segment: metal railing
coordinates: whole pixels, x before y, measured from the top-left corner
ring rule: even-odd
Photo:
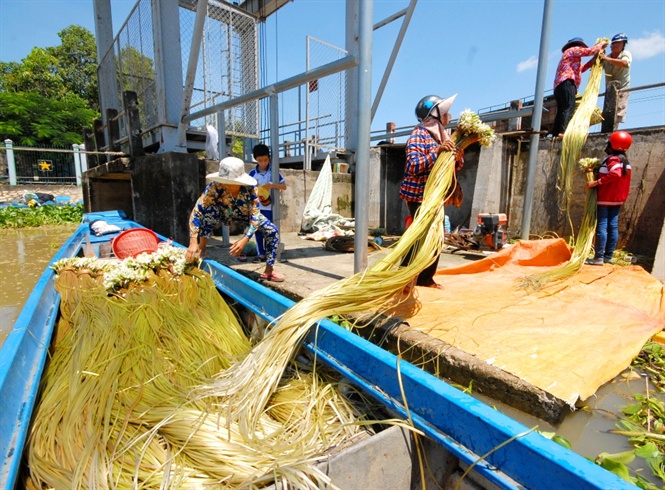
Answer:
[[[530,117],[533,113],[534,98],[531,96],[515,100],[522,103],[523,108],[519,110],[510,110],[512,102],[508,102],[479,109],[477,113],[483,122],[493,122],[525,117]],[[371,138],[372,141],[379,141],[409,136],[415,125],[398,127],[392,132],[381,130],[372,131]],[[652,90],[665,88],[665,82],[633,87],[624,91],[626,92],[635,93],[645,93]],[[644,102],[651,102],[658,99],[665,99],[665,90],[663,94],[652,96],[647,96],[641,99],[631,99],[629,107]],[[601,124],[599,123],[590,127],[590,133],[601,132]],[[453,119],[446,127],[453,128],[457,126],[457,119]],[[549,91],[550,94],[545,96],[546,100],[553,98],[552,91]],[[599,101],[604,99],[606,93],[599,93]],[[548,111],[545,107],[543,111]]]

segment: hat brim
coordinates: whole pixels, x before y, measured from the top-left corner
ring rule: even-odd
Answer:
[[[568,48],[579,46],[579,47],[588,48],[587,44],[582,41],[573,41],[575,42],[570,42],[565,44],[562,48],[562,52],[565,52]]]
[[[257,186],[257,181],[246,173],[244,173],[237,179],[231,179],[219,177],[219,172],[208,174],[206,176],[206,180],[212,181],[224,184],[230,185],[251,186]]]
[[[430,115],[434,109],[434,107],[438,109],[440,116],[444,115],[444,114],[448,113],[454,101],[458,94],[454,94],[454,95],[448,98],[444,99],[434,106],[430,112]]]

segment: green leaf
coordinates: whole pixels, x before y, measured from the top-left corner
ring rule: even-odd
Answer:
[[[599,455],[597,459],[598,460],[604,461],[608,460],[616,463],[623,464],[630,464],[635,458],[635,451],[633,450],[617,453],[610,453],[604,452]]]
[[[648,442],[640,447],[636,448],[635,452],[636,456],[646,459],[651,458],[657,458],[661,455],[659,450],[656,444],[652,442]]]
[[[555,435],[552,439],[553,441],[562,446],[568,449],[571,449],[572,447],[569,441],[563,437],[558,435]]]
[[[605,459],[601,461],[600,466],[610,471],[621,478],[625,481],[633,483],[633,480],[630,475],[628,467],[624,464],[616,462],[610,459]]]

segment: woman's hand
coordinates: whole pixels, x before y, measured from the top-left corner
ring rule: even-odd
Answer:
[[[190,242],[187,250],[185,255],[185,259],[186,263],[190,263],[205,257],[207,245],[207,238],[200,237],[190,237]]]
[[[457,171],[461,169],[463,167],[464,163],[464,150],[462,149],[455,149],[455,170]]]
[[[186,263],[190,263],[200,258],[200,249],[198,243],[196,242],[192,243],[190,240],[190,244],[187,250],[185,255],[185,259]]]
[[[444,151],[454,152],[456,151],[456,147],[452,140],[448,140],[439,145],[439,146],[437,150],[437,155],[438,155]]]
[[[245,236],[242,237],[242,238],[231,245],[230,250],[230,255],[235,256],[237,256],[241,254],[245,246],[248,242],[249,238]]]
[[[587,189],[590,189],[599,185],[599,183],[596,179],[595,181],[590,181],[586,182],[586,185]]]

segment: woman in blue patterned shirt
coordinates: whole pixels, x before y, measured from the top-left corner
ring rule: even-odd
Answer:
[[[264,236],[266,251],[266,265],[264,273],[260,275],[261,279],[282,283],[284,277],[274,271],[274,267],[279,243],[279,232],[276,226],[260,213],[255,179],[244,172],[244,161],[234,157],[227,157],[220,161],[219,173],[208,174],[206,178],[211,181],[197,201],[191,213],[189,223],[190,241],[186,256],[188,262],[205,256],[207,242],[216,224],[221,223],[228,225],[234,222],[246,225],[243,237],[231,245],[230,252],[232,256],[239,256],[248,242],[259,229]]]

